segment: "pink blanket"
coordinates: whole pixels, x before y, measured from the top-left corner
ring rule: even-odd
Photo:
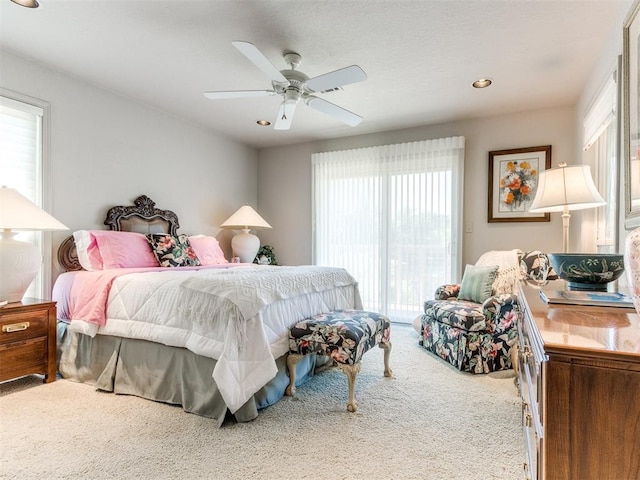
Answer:
[[[134,273],[160,271],[167,271],[167,267],[146,267],[142,268],[136,268],[114,269],[90,272],[76,272],[70,289],[68,309],[69,319],[78,319],[101,326],[105,325],[107,302],[112,284],[117,277]],[[190,267],[180,267],[180,270],[196,270],[223,269],[249,265],[251,264],[222,264],[218,265]]]

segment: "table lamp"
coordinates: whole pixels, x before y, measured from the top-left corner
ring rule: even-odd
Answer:
[[[234,256],[239,257],[241,263],[252,263],[260,247],[260,241],[258,237],[250,233],[250,229],[259,229],[272,228],[250,205],[245,205],[241,207],[220,226],[224,228],[243,230],[242,232],[233,236],[231,244]]]
[[[3,186],[0,190],[0,302],[12,303],[21,301],[26,291],[38,272],[42,263],[42,256],[40,251],[34,244],[13,238],[21,231],[42,231],[67,230],[68,228],[42,209],[14,189]]]
[[[570,211],[597,207],[607,204],[597,190],[592,178],[589,165],[575,165],[569,166],[565,163],[561,163],[559,167],[546,170],[540,174],[537,191],[529,212],[533,213],[562,212],[563,228],[563,252],[568,253],[569,237],[569,227]]]

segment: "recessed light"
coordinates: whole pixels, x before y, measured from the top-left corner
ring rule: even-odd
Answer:
[[[492,84],[492,80],[488,78],[482,78],[473,82],[472,85],[475,88],[485,88],[491,85]]]
[[[261,126],[268,126],[272,123],[266,120],[258,120],[256,123]]]
[[[39,3],[35,0],[10,0],[13,2],[22,6],[29,8],[37,8],[39,7]]]

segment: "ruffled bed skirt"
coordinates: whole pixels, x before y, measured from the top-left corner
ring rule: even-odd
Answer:
[[[67,322],[58,322],[58,370],[63,378],[92,385],[102,391],[132,395],[155,401],[182,406],[185,411],[213,419],[221,426],[227,417],[228,409],[212,377],[216,360],[195,354],[189,350],[141,340],[99,335],[92,338],[86,335],[67,331]],[[233,415],[238,422],[247,422],[256,418],[259,410],[274,404],[282,398],[289,381],[286,369],[286,355],[276,359],[278,374],[257,392]],[[310,354],[297,364],[296,386],[301,385],[313,375],[316,368],[324,367],[330,361],[325,357]]]

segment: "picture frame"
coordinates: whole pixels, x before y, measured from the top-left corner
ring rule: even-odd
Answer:
[[[488,223],[511,222],[550,222],[550,213],[530,213],[529,211],[537,190],[540,173],[551,168],[551,145],[492,151],[489,152],[488,212]]]
[[[638,59],[640,36],[640,1],[636,0],[633,5],[623,25],[623,153],[624,169],[625,229],[630,230],[640,226],[640,105],[639,101],[640,77],[640,67]]]

